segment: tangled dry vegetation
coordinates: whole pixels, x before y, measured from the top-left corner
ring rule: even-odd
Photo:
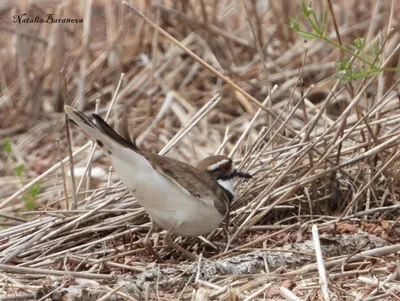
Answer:
[[[400,132],[399,79],[395,69],[398,65],[400,5],[399,1],[314,1],[313,6],[319,19],[327,9],[327,36],[342,45],[351,45],[356,37],[364,37],[366,50],[378,44],[377,60],[385,70],[346,82],[336,78],[336,62],[345,58],[353,62],[353,69],[368,70],[368,66],[320,39],[306,41],[288,26],[291,17],[298,15],[301,28],[308,28],[299,1],[131,1],[147,17],[147,21],[119,1],[20,1],[1,4],[0,133],[2,148],[0,155],[0,262],[0,292],[2,300],[334,300],[400,300],[399,257],[400,246],[398,165]],[[149,220],[145,212],[125,190],[100,150],[93,147],[76,127],[71,127],[71,140],[68,144],[63,109],[63,101],[89,113],[95,110],[102,114],[111,109],[110,122],[116,128],[129,129],[140,147],[193,163],[212,153],[230,154],[241,168],[253,174],[253,180],[238,184],[227,231],[219,228],[207,237],[195,239],[176,238],[180,245],[200,255],[197,262],[187,262],[176,252],[165,247],[159,231],[153,234],[152,242],[166,263],[157,265],[143,248],[143,239],[149,228]],[[29,16],[44,16],[53,12],[57,18],[83,18],[83,24],[12,24],[12,16],[24,12]],[[73,168],[69,165],[69,146],[72,150]],[[169,40],[165,32],[173,36],[178,42]]]

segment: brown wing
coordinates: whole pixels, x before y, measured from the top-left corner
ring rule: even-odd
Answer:
[[[212,203],[222,215],[225,216],[228,212],[230,203],[233,198],[232,194],[221,186],[207,173],[198,169],[193,166],[174,159],[144,151],[139,151],[149,162],[155,170],[159,172],[187,191],[201,200],[207,203],[207,200],[216,200]],[[203,187],[207,187],[207,189],[202,188],[193,183],[201,183]],[[187,171],[191,172],[190,176],[187,175]],[[152,163],[156,160],[157,164]]]

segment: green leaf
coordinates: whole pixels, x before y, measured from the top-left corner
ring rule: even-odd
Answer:
[[[31,199],[27,198],[24,198],[24,206],[26,210],[27,211],[31,211],[35,210],[36,206],[35,202]]]
[[[40,183],[38,183],[34,185],[30,188],[29,193],[30,197],[32,198],[36,198],[40,191]]]
[[[369,69],[357,69],[353,74],[353,79],[362,79],[367,78],[378,72],[379,72],[379,70]]]
[[[351,65],[350,61],[346,60],[342,60],[338,62],[337,63],[337,68],[342,71],[348,71],[350,69]]]
[[[3,151],[9,155],[7,156],[10,156],[12,151],[12,147],[11,140],[9,138],[5,138],[3,141]]]
[[[328,12],[326,9],[324,12],[323,26],[322,27],[321,34],[322,36],[325,32],[327,23]]]
[[[21,178],[23,174],[25,166],[24,164],[22,164],[18,165],[18,166],[14,168],[14,171],[17,176]]]
[[[302,37],[307,39],[310,40],[317,38],[318,37],[314,34],[303,31],[299,31],[298,34]]]
[[[377,56],[380,50],[379,43],[379,41],[375,42],[374,44],[370,45],[370,52],[373,56]]]
[[[293,29],[297,31],[300,31],[300,26],[297,15],[296,18],[294,18],[290,17],[290,22],[289,26]]]
[[[40,191],[40,183],[36,183],[38,184],[33,185],[28,192],[23,195],[24,206],[27,211],[31,211],[35,209],[36,207],[36,205],[35,200]]]
[[[322,36],[322,30],[318,19],[315,12],[313,10],[312,16],[314,20],[314,22],[311,21],[311,19],[309,19],[310,23],[314,29],[315,29],[318,34]]]
[[[313,12],[312,5],[311,7],[312,3],[311,2],[307,5],[306,1],[303,0],[302,2],[302,6],[303,14],[308,18]]]
[[[364,38],[357,37],[359,38],[356,38],[354,42],[354,46],[357,50],[361,51],[363,50],[365,46],[365,42]]]

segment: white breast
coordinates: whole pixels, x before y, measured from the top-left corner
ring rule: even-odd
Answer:
[[[195,236],[204,235],[210,232],[218,226],[224,218],[213,205],[213,200],[200,200],[182,189],[166,177],[155,171],[147,161],[147,160],[140,155],[130,151],[135,158],[128,164],[113,155],[108,155],[113,165],[125,186],[130,190],[154,221],[165,230],[172,230],[173,233],[182,236]],[[139,164],[132,165],[133,161]]]
[[[233,177],[232,179],[226,180],[217,180],[218,183],[227,190],[233,194],[233,187],[235,183],[235,179]]]

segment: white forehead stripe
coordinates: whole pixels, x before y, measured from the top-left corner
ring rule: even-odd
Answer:
[[[223,160],[218,162],[207,167],[208,172],[209,171],[212,171],[218,169],[223,165],[228,163],[232,163],[233,164],[230,159],[225,159]]]

